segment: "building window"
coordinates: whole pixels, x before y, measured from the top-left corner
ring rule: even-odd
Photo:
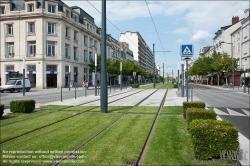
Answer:
[[[69,45],[67,44],[65,44],[65,58],[70,59],[69,52]]]
[[[87,50],[84,50],[84,62],[87,62]]]
[[[48,12],[53,13],[55,13],[55,6],[53,5],[48,5]]]
[[[74,60],[78,61],[77,52],[77,47],[74,47]]]
[[[78,42],[77,37],[77,33],[78,32],[74,31],[74,41],[77,42]]]
[[[54,41],[47,41],[46,46],[46,56],[55,56],[55,46],[56,42]]]
[[[14,57],[14,42],[9,42],[11,43],[7,43],[7,52],[6,50],[7,55],[5,56],[10,57]]]
[[[7,24],[7,35],[9,36],[13,36],[13,24]]]
[[[238,31],[237,36],[237,40],[241,39],[240,38],[240,35]]]
[[[28,42],[28,56],[35,56],[36,54],[36,41],[32,41]]]
[[[4,6],[0,6],[0,14],[5,14],[5,7]]]
[[[66,27],[66,32],[65,36],[66,38],[70,38],[70,28],[68,27]]]
[[[27,11],[30,12],[34,12],[34,4],[28,4],[27,7]]]
[[[48,23],[48,34],[55,34],[55,30],[56,24],[54,23]]]
[[[28,22],[28,34],[35,34],[35,23],[34,22],[30,22],[29,24]]]
[[[89,24],[87,24],[87,29],[89,29]]]
[[[237,53],[240,53],[240,43],[238,43],[238,46]]]
[[[84,44],[86,47],[88,42],[87,41],[87,36],[84,36]]]
[[[74,15],[74,21],[77,22],[77,17],[78,16]]]
[[[92,52],[89,52],[89,64],[91,62],[92,56]]]

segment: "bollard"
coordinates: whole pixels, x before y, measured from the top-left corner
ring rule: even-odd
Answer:
[[[62,85],[61,87],[61,103],[62,101]]]
[[[76,98],[76,86],[75,88],[75,100]]]
[[[98,95],[99,95],[100,87],[99,85],[98,91]]]

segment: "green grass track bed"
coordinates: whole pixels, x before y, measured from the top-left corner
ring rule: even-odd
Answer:
[[[186,127],[186,123],[182,117],[173,116],[169,117],[163,117],[158,118],[157,124],[150,142],[145,156],[142,165],[170,165],[168,166],[177,165],[200,165],[223,166],[228,165],[224,163],[219,161],[215,162],[211,161],[199,161],[194,159],[192,153],[190,142],[190,139],[185,129]]]
[[[80,165],[109,165],[107,166],[116,165],[122,165],[123,160],[137,160],[138,157],[150,128],[153,121],[154,117],[144,116],[130,115],[126,115],[98,136],[83,147],[78,150],[85,152],[84,156],[81,160],[83,161]],[[76,160],[72,159],[68,159],[63,163],[59,165],[71,165]],[[79,161],[80,162],[80,158]]]
[[[26,165],[52,165],[51,162],[52,162],[64,155],[66,151],[72,150],[78,146],[81,143],[101,129],[117,117],[119,115],[111,114],[105,114],[98,113],[94,114],[82,114],[75,117],[67,120],[62,123],[58,123],[45,129],[39,130],[32,133],[16,139],[12,141],[7,142],[1,145],[1,161],[0,165],[10,165],[10,161],[6,163],[6,160],[15,159],[19,159],[16,157],[21,157],[18,162],[14,164],[19,166]],[[24,158],[23,154],[15,154],[11,156],[16,158],[7,158],[2,156],[4,152],[8,152],[11,151],[32,152],[32,154],[26,153],[28,158]],[[21,163],[21,159],[25,160],[30,163]],[[6,155],[11,153],[5,153]],[[48,162],[47,164],[44,162]]]

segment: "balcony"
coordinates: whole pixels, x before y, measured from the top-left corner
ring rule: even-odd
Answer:
[[[14,58],[14,54],[8,54],[10,55],[6,55],[5,58]]]
[[[37,55],[35,54],[29,54],[25,57],[35,57]]]
[[[78,61],[78,58],[76,57],[73,58],[75,59],[73,60]]]
[[[70,59],[70,56],[66,55],[65,57],[66,59]]]

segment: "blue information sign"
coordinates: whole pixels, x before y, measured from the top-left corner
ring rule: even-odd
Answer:
[[[191,45],[181,45],[181,56],[184,57],[192,57],[193,55],[193,45],[189,44]]]
[[[50,70],[50,74],[54,74],[54,73],[53,69],[51,72]]]
[[[29,74],[33,74],[33,71],[31,70],[30,69]]]

